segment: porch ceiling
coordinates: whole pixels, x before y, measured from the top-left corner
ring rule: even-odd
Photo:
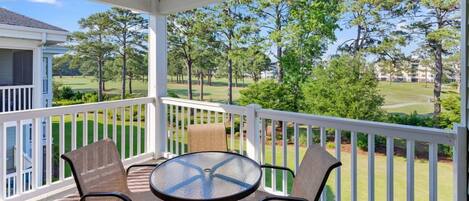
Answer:
[[[125,0],[98,0],[96,1],[107,3],[115,6],[127,8],[138,11],[143,12],[155,14],[159,14],[166,15],[179,12],[201,7],[208,5],[212,3],[220,2],[222,0],[131,0],[133,1]]]

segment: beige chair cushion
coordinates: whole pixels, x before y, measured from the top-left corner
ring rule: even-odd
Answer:
[[[188,126],[188,146],[189,152],[212,151],[227,151],[226,133],[224,124],[198,124],[196,125],[192,125]]]

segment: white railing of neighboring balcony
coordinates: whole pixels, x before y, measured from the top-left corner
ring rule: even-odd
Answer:
[[[327,143],[333,143],[335,156],[340,160],[343,135],[350,135],[350,165],[350,172],[342,173],[341,167],[335,170],[335,177],[329,179],[335,182],[333,189],[335,200],[342,200],[343,176],[350,176],[350,200],[358,201],[357,137],[365,137],[368,144],[367,161],[367,167],[359,167],[368,169],[367,178],[367,199],[371,201],[376,200],[375,139],[379,137],[385,138],[386,174],[381,176],[386,177],[385,193],[387,200],[395,200],[394,178],[396,172],[394,168],[395,147],[394,141],[398,139],[405,141],[406,173],[406,199],[410,201],[415,200],[415,142],[428,143],[428,161],[429,165],[428,174],[428,200],[433,201],[438,199],[437,188],[438,184],[454,180],[454,201],[459,196],[465,196],[464,182],[457,177],[465,177],[465,171],[460,164],[466,162],[464,149],[466,141],[465,134],[465,128],[457,128],[453,130],[447,130],[347,119],[262,109],[254,104],[245,107],[171,98],[162,98],[161,102],[166,105],[168,137],[167,150],[173,154],[181,154],[187,151],[185,144],[187,140],[187,125],[202,123],[224,123],[229,129],[227,137],[229,150],[244,154],[256,159],[262,164],[267,163],[288,167],[296,171],[302,159],[301,147],[299,141],[301,132],[306,136],[306,147],[313,143],[318,143],[325,147]],[[438,181],[438,145],[447,145],[453,147],[453,177],[445,181]],[[264,188],[276,193],[287,194],[292,189],[287,188],[289,178],[285,172],[270,171],[263,181]],[[293,147],[289,147],[288,134],[292,134]],[[277,179],[281,179],[281,185],[272,185],[272,183],[277,184]],[[324,191],[321,200],[328,200]],[[293,159],[293,164],[287,164],[288,158]],[[333,136],[333,140],[328,142],[327,136]],[[316,142],[312,141],[315,136]]]
[[[64,161],[60,159],[58,155],[104,138],[112,139],[117,144],[125,164],[129,164],[152,159],[154,154],[148,147],[147,118],[147,106],[154,103],[154,98],[145,97],[134,99],[97,103],[21,111],[0,113],[0,147],[6,147],[6,138],[4,126],[8,122],[15,122],[17,128],[25,121],[32,122],[32,168],[25,171],[23,161],[23,154],[16,153],[15,175],[7,175],[5,159],[0,161],[0,200],[22,200],[43,198],[55,192],[74,187],[74,183],[69,172],[66,172]],[[23,135],[16,128],[16,152],[23,151]],[[6,158],[6,148],[1,148],[0,153],[0,158]],[[41,142],[44,131],[47,137],[45,145]],[[41,163],[45,155],[45,169],[42,168]],[[16,173],[23,175],[23,179],[16,179]],[[45,153],[42,153],[42,146],[45,146]]]
[[[0,86],[0,112],[18,111],[32,109],[32,98],[34,86],[32,85],[20,85],[16,86]]]

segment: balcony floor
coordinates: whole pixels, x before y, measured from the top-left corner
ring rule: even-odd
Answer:
[[[149,186],[149,176],[153,168],[149,167],[142,167],[140,168],[136,168],[132,170],[129,174],[128,179],[128,184],[131,191],[133,192],[150,191]],[[76,188],[74,188],[69,190],[42,200],[40,201],[49,201],[53,200],[58,201],[79,201],[80,199]],[[159,161],[153,160],[151,161],[144,162],[144,164],[153,164]]]

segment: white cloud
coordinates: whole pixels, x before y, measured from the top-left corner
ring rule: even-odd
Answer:
[[[57,0],[28,0],[31,2],[37,3],[41,3],[55,5],[60,5],[60,2]]]

